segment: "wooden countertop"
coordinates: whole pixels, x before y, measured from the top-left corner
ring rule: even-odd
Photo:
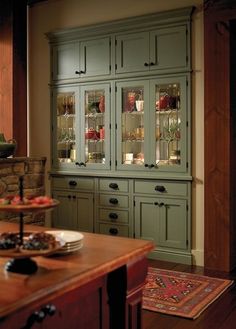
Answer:
[[[153,242],[149,241],[127,238],[109,236],[105,235],[82,232],[84,235],[83,247],[74,254],[45,257],[34,257],[38,265],[38,269],[36,273],[29,275],[12,273],[5,270],[4,267],[9,258],[0,257],[0,317],[10,314],[34,302],[59,296],[66,292],[83,285],[120,267],[146,255],[150,251],[154,248]],[[0,222],[0,232],[18,231],[19,227],[18,224]],[[31,231],[39,231],[46,230],[46,227],[32,226],[27,225],[24,230]]]

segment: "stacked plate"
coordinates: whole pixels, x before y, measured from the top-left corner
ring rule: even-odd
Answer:
[[[75,252],[82,248],[83,244],[83,238],[84,238],[83,234],[80,233],[75,231],[66,231],[68,230],[62,231],[58,230],[56,231],[47,231],[47,233],[49,233],[53,235],[59,240],[64,241],[64,243],[63,247],[55,252],[58,254],[66,254]]]

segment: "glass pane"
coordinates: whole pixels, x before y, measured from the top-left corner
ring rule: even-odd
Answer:
[[[57,98],[57,148],[58,158],[59,162],[74,162],[76,157],[75,152],[75,96],[73,92],[61,92],[63,93],[58,93]]]
[[[122,156],[122,163],[127,165],[134,164],[139,165],[143,165],[144,161],[144,99],[143,95],[144,93],[144,89],[143,85],[138,87],[127,87],[122,89]]]
[[[181,96],[180,83],[174,83],[172,84],[164,84],[156,86],[156,151],[156,164],[160,165],[164,164],[172,165],[170,164],[180,165],[181,161],[180,145],[181,133],[181,109],[180,102]]]
[[[85,163],[105,163],[106,159],[105,150],[105,92],[104,88],[99,90],[93,90],[85,91],[85,133]]]

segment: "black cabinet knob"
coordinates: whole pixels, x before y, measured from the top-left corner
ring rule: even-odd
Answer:
[[[164,203],[162,201],[159,205],[160,207],[164,206]]]
[[[164,186],[159,186],[158,184],[155,188],[155,191],[161,192],[165,192],[166,190]]]
[[[116,205],[114,204],[118,204],[118,200],[115,198],[110,198],[109,201],[110,203]]]
[[[143,165],[146,167],[149,167],[149,165],[147,164]]]
[[[80,74],[80,71],[76,70],[75,73],[76,74]]]
[[[34,322],[36,322],[41,323],[44,319],[46,315],[44,311],[40,310],[41,311],[37,311],[32,314],[33,319],[34,317]]]
[[[116,183],[111,183],[110,182],[109,187],[113,189],[118,189],[118,184]]]
[[[154,205],[158,205],[158,202],[154,202]]]
[[[69,181],[69,185],[72,186],[76,186],[77,184],[77,182],[75,181]]]
[[[85,74],[85,71],[81,70],[80,73],[81,74]]]
[[[154,164],[152,164],[148,166],[150,167],[148,168],[153,168],[154,166]]]
[[[154,66],[156,64],[154,62],[150,62],[150,66]]]
[[[109,213],[109,218],[115,220],[113,219],[118,219],[118,215],[115,213]]]
[[[118,233],[118,229],[116,228],[110,228],[109,231],[110,234],[113,235],[117,235]]]
[[[83,161],[82,163],[81,161],[80,166],[82,166],[86,167],[86,165]]]
[[[144,66],[148,67],[146,66],[149,66],[149,63],[145,62],[144,65]]]

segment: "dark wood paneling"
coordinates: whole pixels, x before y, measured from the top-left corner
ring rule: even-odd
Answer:
[[[235,140],[233,139],[234,129],[230,99],[230,37],[229,20],[236,17],[236,9],[228,8],[220,9],[214,7],[205,9],[204,19],[205,79],[205,151],[204,155],[205,161],[205,223],[204,228],[205,232],[204,249],[205,267],[211,269],[218,269],[224,271],[229,271],[236,266],[235,249],[236,228],[234,222],[234,218],[235,194],[236,196],[234,185],[236,173],[233,169],[235,162]]]

